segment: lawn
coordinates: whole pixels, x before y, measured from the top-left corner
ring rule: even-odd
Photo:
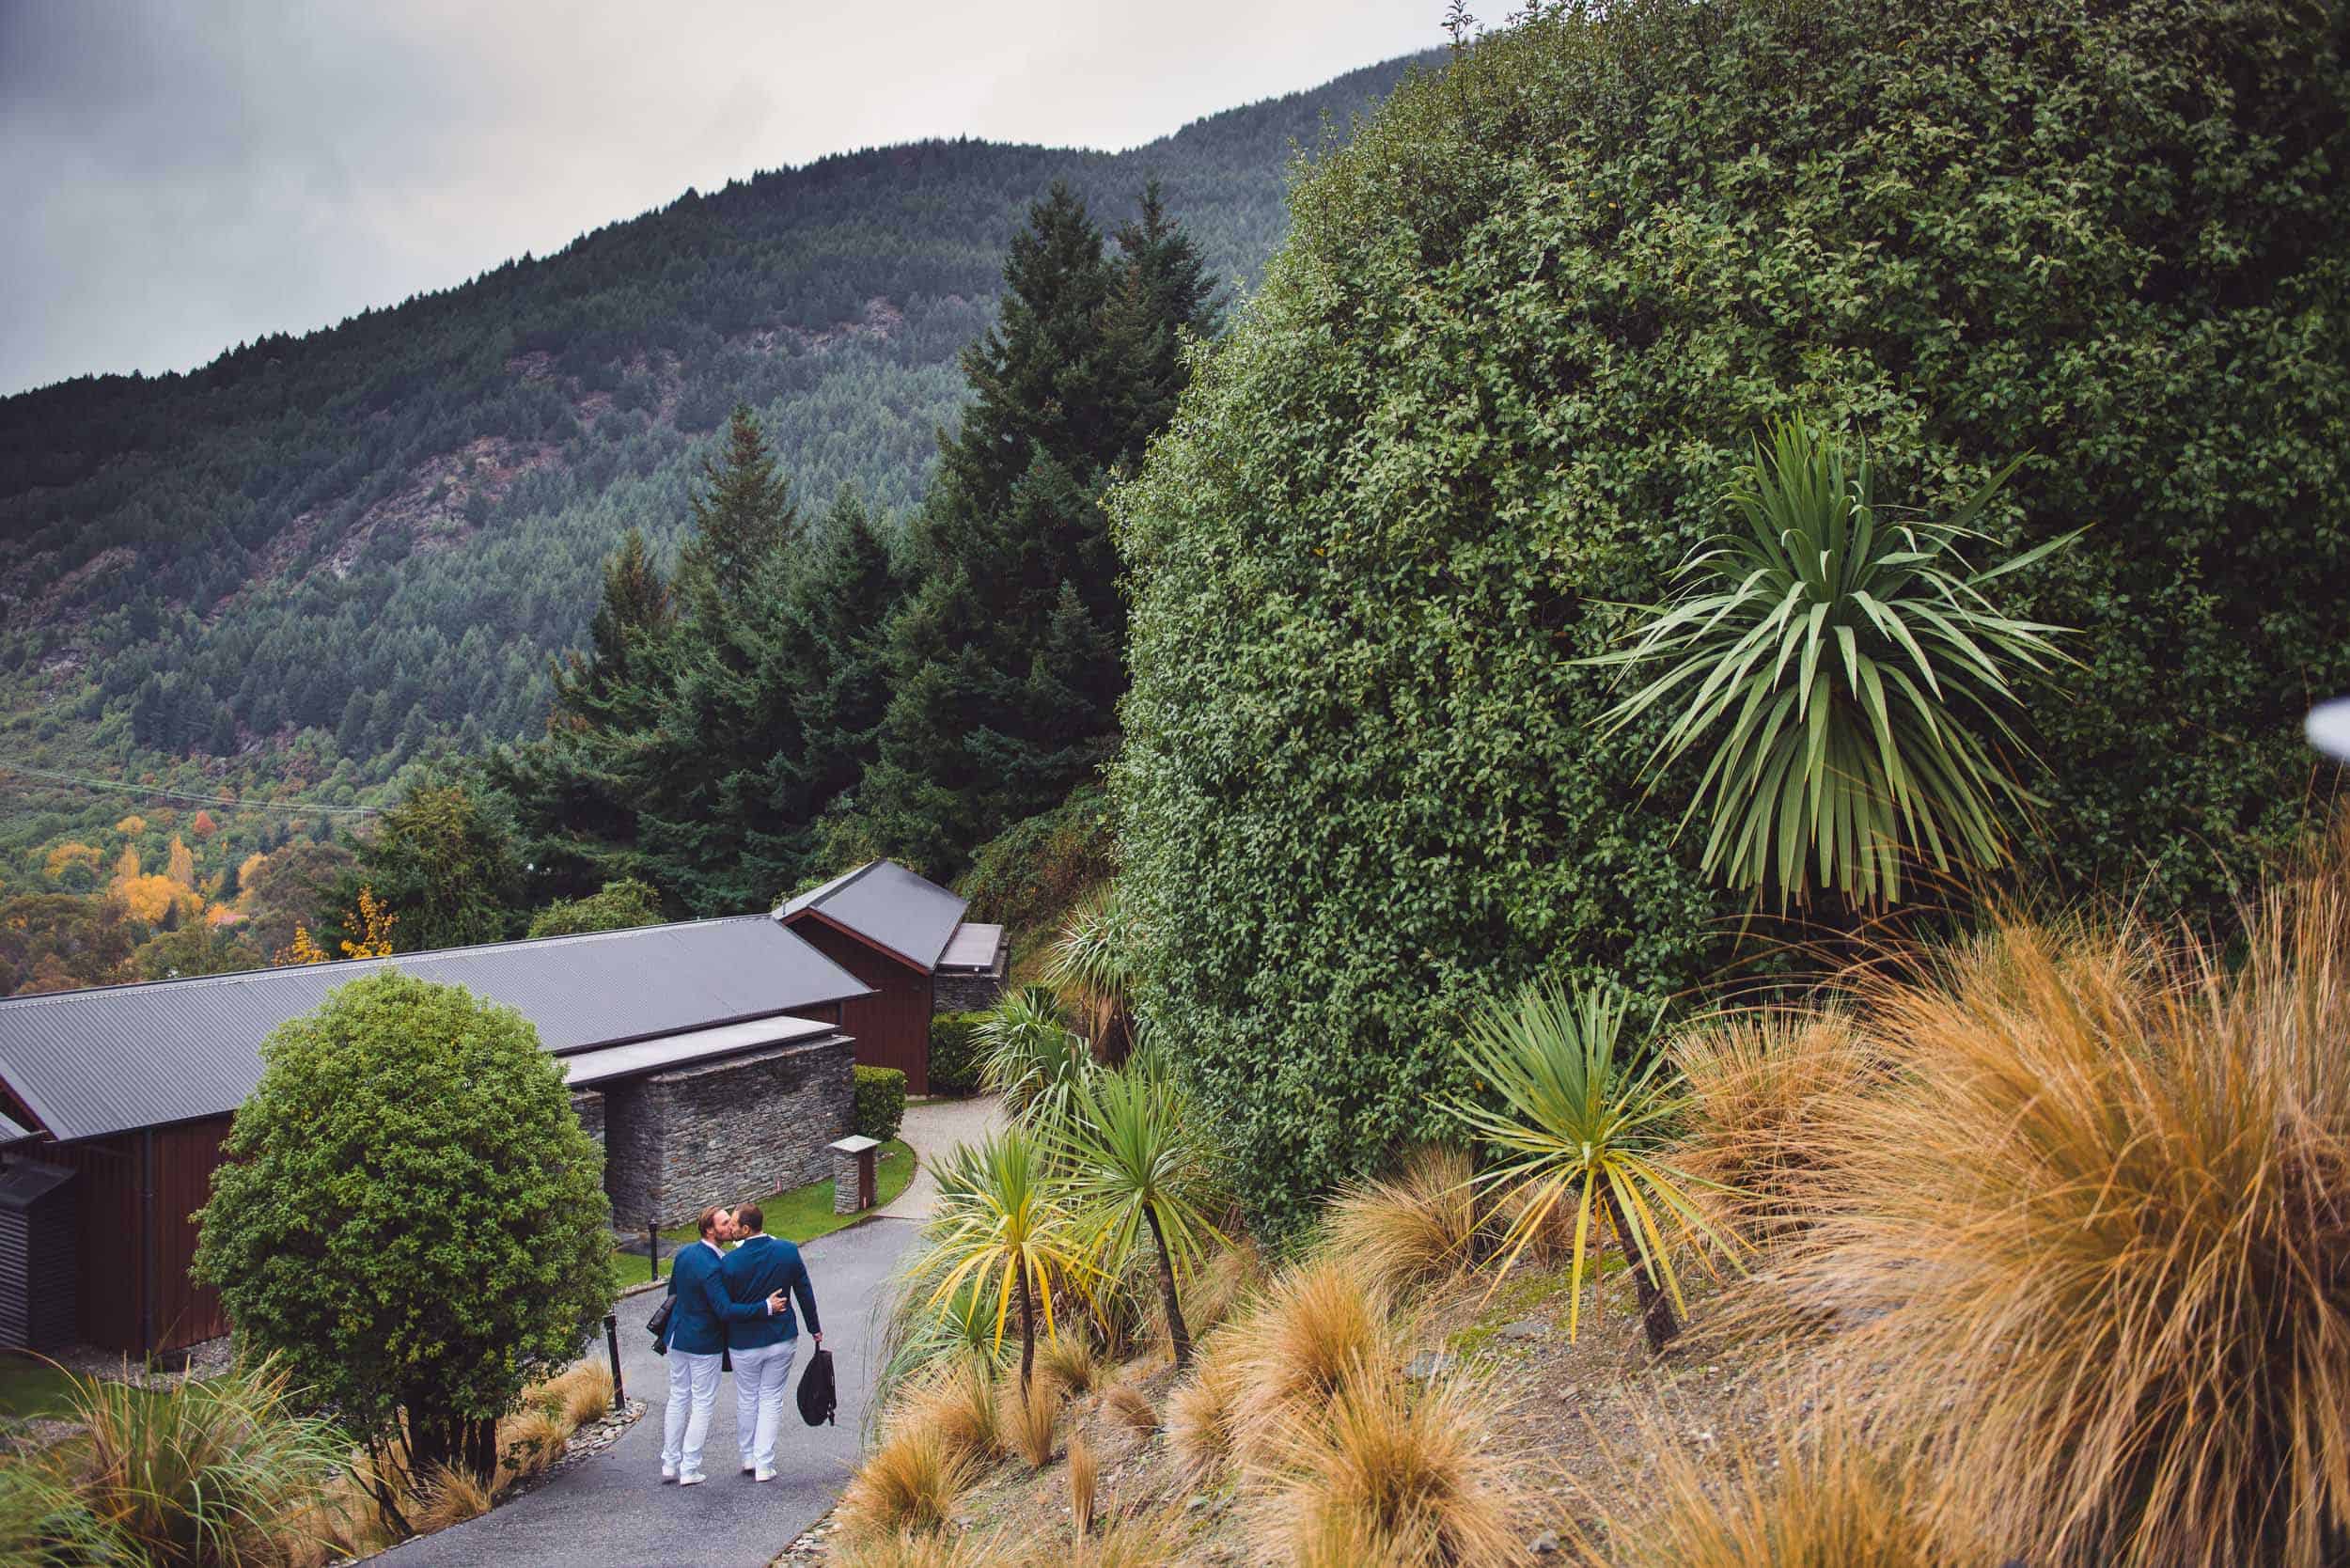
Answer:
[[[63,1414],[69,1407],[70,1384],[67,1374],[55,1366],[31,1356],[14,1352],[0,1352],[0,1419],[13,1419]]]
[[[828,1180],[757,1200],[764,1214],[766,1233],[799,1244],[838,1230],[860,1217],[859,1214],[837,1215],[833,1212],[835,1184]],[[911,1179],[915,1162],[912,1150],[902,1139],[892,1139],[879,1151],[877,1206],[885,1206],[902,1193]],[[644,1256],[616,1250],[614,1256],[615,1278],[621,1287],[642,1284],[654,1278]],[[695,1239],[698,1232],[691,1223],[661,1231],[664,1243],[681,1245]],[[668,1274],[669,1258],[666,1253],[660,1262],[660,1278]]]

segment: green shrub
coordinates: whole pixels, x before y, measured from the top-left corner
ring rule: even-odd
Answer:
[[[900,1069],[859,1065],[854,1068],[854,1133],[885,1142],[895,1137],[902,1120],[907,1097],[907,1075]]]
[[[634,877],[606,882],[597,893],[580,898],[557,901],[538,911],[529,923],[526,935],[535,938],[623,930],[662,923],[664,917],[657,889]]]
[[[1112,874],[1114,845],[1108,800],[1101,788],[1088,784],[1075,789],[1058,808],[1015,823],[974,852],[971,868],[957,881],[956,889],[970,901],[972,918],[1005,924],[1017,940],[1057,929],[1063,916]]]
[[[127,1560],[130,1555],[128,1541],[102,1521],[55,1460],[46,1455],[19,1453],[0,1456],[0,1568],[71,1568],[80,1564]]]
[[[488,1481],[494,1468],[494,1426],[528,1384],[568,1366],[610,1302],[611,1241],[601,1151],[580,1127],[558,1065],[520,1013],[478,1000],[463,990],[386,971],[332,990],[316,1012],[278,1026],[261,1044],[262,1078],[238,1112],[201,1225],[194,1274],[218,1288],[246,1346],[278,1356],[298,1383],[371,1445],[405,1440],[418,1469],[447,1462]]]
[[[2044,800],[2017,854],[2039,886],[2137,891],[2153,910],[2208,912],[2299,820],[2309,775],[2298,718],[2311,694],[2350,688],[2350,643],[2339,635],[2350,499],[2350,149],[2340,6],[2262,0],[1942,4],[1937,0],[1627,0],[1600,13],[1574,6],[1471,47],[1446,71],[1409,83],[1350,146],[1322,158],[1292,189],[1292,235],[1233,332],[1212,350],[1137,480],[1112,498],[1133,593],[1125,749],[1112,771],[1121,890],[1149,936],[1138,1002],[1242,1147],[1259,1214],[1295,1223],[1315,1192],[1429,1123],[1466,1005],[1534,978],[1608,972],[1653,996],[1698,985],[1728,956],[1738,900],[1696,876],[1702,834],[1673,835],[1702,769],[1644,775],[1666,714],[1603,741],[1593,720],[1630,687],[1588,666],[1708,533],[1740,450],[1769,419],[1806,410],[1868,442],[1889,494],[1947,514],[2011,455],[2029,455],[1982,525],[1996,560],[2088,523],[2085,539],[2020,581],[2013,614],[2082,629],[2063,694],[2034,706],[2019,781]]]
[[[963,1011],[934,1015],[930,1029],[929,1082],[932,1092],[957,1096],[972,1093],[979,1084],[983,1054],[977,1036],[978,1026],[989,1015],[983,1011]]]

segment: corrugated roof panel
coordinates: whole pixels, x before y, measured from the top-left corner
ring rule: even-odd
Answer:
[[[900,956],[925,971],[933,969],[967,909],[966,901],[894,862],[881,859],[787,902],[776,914],[786,921],[813,911]]]
[[[805,1043],[838,1035],[838,1025],[786,1015],[669,1035],[572,1054],[560,1058],[572,1085],[579,1089],[649,1071],[659,1071],[777,1045]]]
[[[985,973],[995,969],[1003,947],[1004,928],[999,924],[966,923],[957,929],[935,967],[944,970],[960,970]]]
[[[368,973],[390,967],[517,1009],[537,1027],[543,1047],[560,1053],[751,1017],[791,1012],[865,994],[870,989],[800,938],[761,915],[463,949],[0,1000],[0,1075],[60,1142],[223,1113],[241,1104],[259,1077],[258,1044],[274,1026],[315,1010],[328,991]]]

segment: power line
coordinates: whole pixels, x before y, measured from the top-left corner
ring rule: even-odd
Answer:
[[[11,773],[90,789],[204,805],[213,805],[235,810],[276,811],[293,815],[379,815],[382,808],[260,801],[201,794],[96,778],[31,766],[0,757],[0,775]]]

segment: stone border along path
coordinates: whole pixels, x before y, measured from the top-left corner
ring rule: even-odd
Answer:
[[[804,1250],[835,1361],[838,1400],[837,1425],[808,1429],[788,1403],[774,1482],[759,1484],[738,1471],[733,1380],[724,1380],[704,1452],[709,1482],[690,1489],[660,1483],[659,1460],[667,1394],[666,1360],[653,1353],[643,1324],[666,1293],[646,1289],[617,1304],[626,1394],[649,1408],[611,1447],[483,1516],[398,1546],[373,1560],[391,1568],[762,1568],[834,1505],[858,1456],[865,1413],[877,1372],[888,1282],[936,1201],[927,1168],[959,1141],[983,1135],[996,1121],[994,1101],[946,1101],[908,1107],[900,1135],[918,1152],[916,1178],[902,1196],[870,1219],[806,1244]],[[794,1388],[812,1345],[804,1331],[792,1377]]]

